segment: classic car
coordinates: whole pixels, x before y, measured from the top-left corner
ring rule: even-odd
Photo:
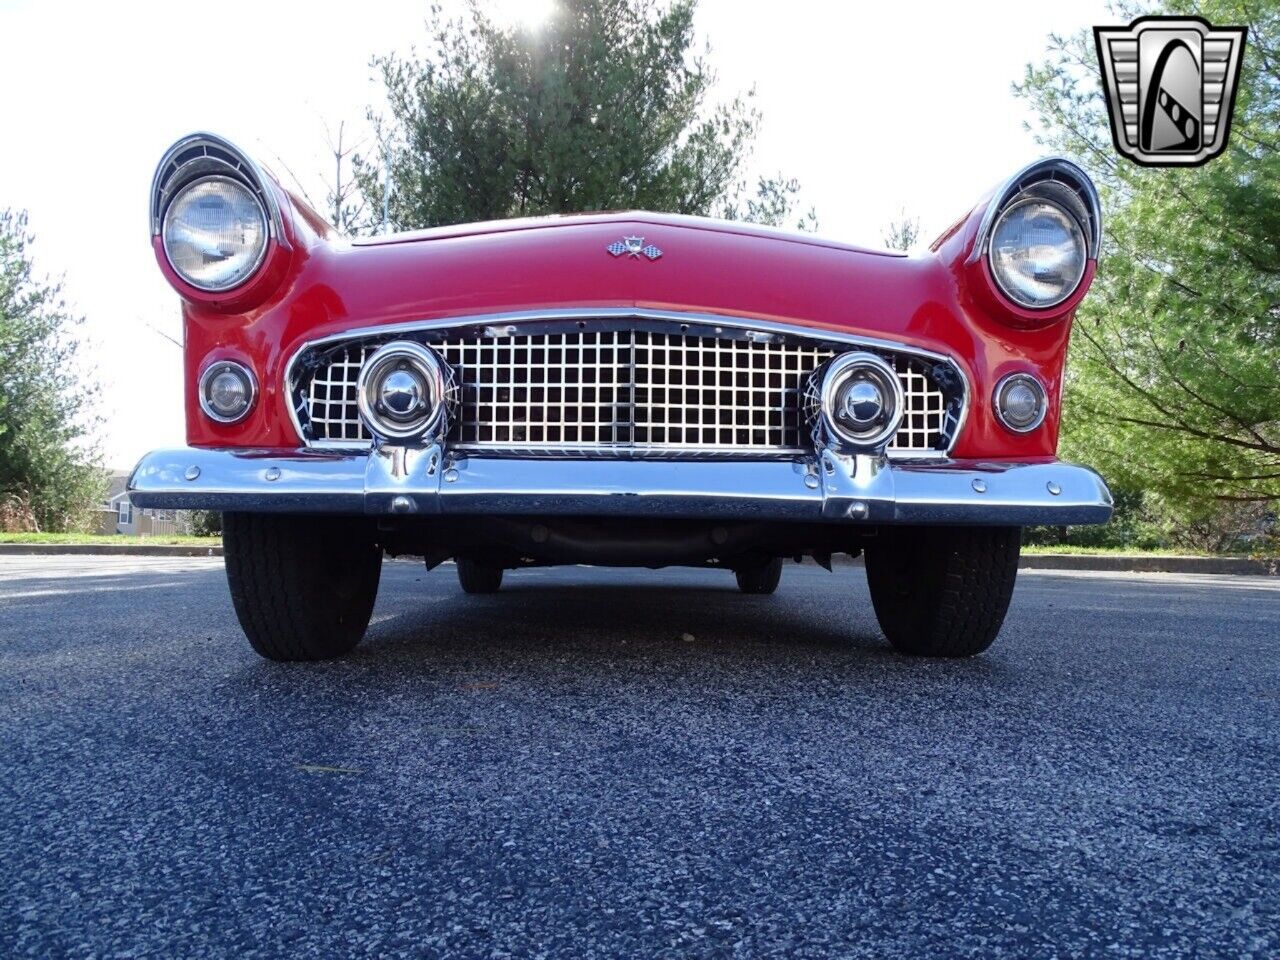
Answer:
[[[639,211],[506,220],[345,239],[247,153],[220,137],[198,133],[180,140],[161,158],[150,196],[150,232],[158,266],[183,301],[187,447],[150,452],[133,471],[128,488],[136,506],[222,510],[226,569],[235,610],[253,649],[270,659],[307,660],[341,656],[361,640],[373,609],[384,554],[423,557],[429,568],[451,559],[468,594],[498,591],[506,570],[553,564],[721,567],[750,595],[774,592],[785,560],[862,554],[874,612],[890,645],[909,654],[966,657],[988,648],[1001,626],[1014,589],[1023,525],[1101,524],[1111,516],[1112,497],[1097,473],[1056,459],[1066,350],[1073,315],[1094,277],[1101,231],[1098,196],[1087,174],[1066,159],[1046,159],[1018,171],[947,229],[926,253],[910,256],[734,222]]]

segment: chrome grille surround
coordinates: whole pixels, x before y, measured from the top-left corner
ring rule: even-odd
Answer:
[[[902,425],[887,452],[894,458],[946,456],[967,409],[967,383],[946,357],[895,344],[812,329],[730,318],[625,309],[510,315],[354,330],[304,345],[290,360],[286,374],[294,422],[308,447],[361,449],[371,442],[356,409],[355,384],[362,362],[380,345],[392,339],[417,339],[435,349],[453,370],[460,389],[460,407],[447,439],[451,449],[495,454],[595,456],[791,456],[812,452],[804,395],[812,373],[834,354],[852,349],[869,349],[885,358],[899,374],[907,401]]]

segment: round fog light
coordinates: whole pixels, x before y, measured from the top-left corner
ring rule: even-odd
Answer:
[[[222,423],[234,423],[246,416],[252,405],[256,395],[256,383],[251,371],[243,365],[233,361],[218,361],[208,366],[200,377],[199,397],[202,410],[209,418]]]
[[[384,376],[379,385],[377,410],[390,418],[401,422],[411,420],[418,416],[426,404],[427,386],[420,374],[408,367],[409,362],[405,361]]]
[[[403,440],[415,439],[433,430],[444,418],[445,377],[442,362],[430,348],[413,341],[396,341],[379,348],[362,366],[357,383],[357,401],[360,412],[371,432],[382,439]]]
[[[878,385],[872,379],[853,379],[845,386],[840,400],[838,404],[840,417],[857,431],[872,429],[882,421],[886,410],[885,399]]]
[[[874,449],[885,445],[895,434],[901,421],[904,405],[902,386],[897,374],[881,357],[865,352],[855,352],[837,356],[827,368],[822,385],[822,409],[831,433],[844,444],[861,449]]]
[[[998,418],[1005,427],[1015,432],[1024,433],[1035,429],[1042,423],[1047,412],[1047,402],[1045,390],[1038,380],[1028,374],[1012,374],[1002,379],[997,386],[995,393],[995,408]]]

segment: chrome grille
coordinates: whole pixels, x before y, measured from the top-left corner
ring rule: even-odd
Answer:
[[[485,337],[480,335],[459,339],[447,339],[434,345],[443,358],[457,370],[461,391],[459,415],[451,439],[460,444],[554,446],[598,445],[629,446],[634,440],[631,411],[636,397],[631,370],[633,359],[630,331],[577,331],[538,335]]]
[[[830,343],[797,339],[712,336],[629,328],[496,335],[480,328],[423,332],[423,338],[454,368],[460,389],[458,413],[448,438],[453,445],[474,448],[696,450],[754,453],[802,452],[808,445],[803,394],[808,376],[837,351]],[[388,337],[329,345],[306,365],[294,389],[295,408],[309,442],[332,446],[368,445],[370,438],[356,410],[356,383],[362,362]],[[902,383],[906,404],[902,425],[888,452],[905,455],[945,451],[958,423],[959,409],[929,376],[932,362],[914,355],[879,351],[894,367]]]
[[[367,444],[372,440],[358,414],[357,395],[357,382],[360,369],[364,361],[376,346],[365,342],[338,347],[326,355],[324,363],[317,367],[304,390],[306,420],[309,424],[313,439],[329,441],[359,441]]]
[[[607,330],[443,340],[433,346],[457,372],[462,389],[460,416],[452,440],[464,445],[664,447],[793,450],[801,449],[801,392],[805,378],[831,353],[813,347],[634,330]]]

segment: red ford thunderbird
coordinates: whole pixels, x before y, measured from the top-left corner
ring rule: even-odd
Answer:
[[[223,510],[226,568],[235,609],[253,649],[270,659],[307,660],[340,656],[359,642],[371,617],[383,553],[455,561],[463,591],[498,591],[505,571],[531,565],[702,566],[731,570],[742,592],[767,595],[778,586],[783,558],[863,554],[874,611],[890,644],[913,655],[966,656],[986,650],[1000,629],[1013,590],[1024,524],[1102,524],[1113,510],[1109,490],[1096,472],[1056,460],[1065,357],[1072,318],[1094,275],[1101,232],[1098,196],[1086,173],[1065,159],[1046,159],[1015,173],[917,257],[736,223],[638,212],[511,220],[345,240],[246,153],[220,137],[200,133],[180,140],[161,160],[150,197],[151,238],[159,267],[183,300],[187,446],[147,454],[130,479],[136,506]]]

